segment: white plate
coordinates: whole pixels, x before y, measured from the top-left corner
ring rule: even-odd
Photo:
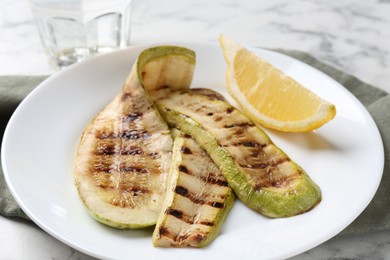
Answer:
[[[242,203],[237,202],[223,227],[221,234],[211,245],[203,249],[167,249],[153,248],[151,240],[152,228],[144,230],[117,230],[98,223],[89,216],[78,197],[73,181],[73,161],[80,136],[84,128],[97,112],[103,108],[118,92],[138,54],[148,46],[139,46],[101,56],[71,67],[52,76],[35,89],[19,106],[10,120],[4,136],[2,151],[2,159],[5,177],[12,194],[29,217],[47,232],[70,246],[95,257],[115,259],[200,259],[204,257],[216,259],[224,258],[231,259],[274,259],[290,257],[312,248],[336,235],[355,219],[370,202],[378,187],[383,172],[384,156],[382,141],[374,121],[356,98],[328,76],[292,58],[269,51],[258,49],[254,50],[300,82],[337,106],[337,117],[319,130],[308,133],[281,133],[267,130],[273,140],[298,163],[302,166],[322,189],[323,200],[314,210],[299,216],[282,219],[268,219],[248,209]],[[179,43],[197,51],[197,65],[193,85],[199,87],[210,87],[226,95],[224,77],[226,67],[220,48],[216,45]]]

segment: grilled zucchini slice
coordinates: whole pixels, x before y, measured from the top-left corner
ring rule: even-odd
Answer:
[[[184,48],[171,46],[163,46],[145,50],[134,65],[120,92],[111,103],[100,112],[85,129],[80,140],[75,162],[74,181],[81,199],[92,216],[100,222],[116,228],[139,228],[154,225],[160,213],[165,193],[165,185],[169,170],[172,148],[172,139],[167,125],[158,112],[143,84],[148,84],[148,87],[156,87],[174,82],[179,88],[187,88],[191,82],[195,63],[195,56],[193,51]]]
[[[163,210],[157,222],[153,235],[153,245],[159,247],[204,247],[214,240],[219,233],[221,227],[234,203],[235,196],[221,172],[204,150],[189,136],[176,131],[174,142],[172,160],[167,186],[166,196],[163,205]]]
[[[174,91],[169,95],[156,101],[161,114],[171,127],[175,127],[192,136],[209,155],[219,168],[238,197],[249,207],[269,217],[288,217],[303,213],[311,209],[321,201],[321,189],[314,183],[304,170],[289,158],[282,150],[277,147],[263,131],[238,110],[225,101],[210,94],[212,90],[208,90],[207,94],[192,90]]]

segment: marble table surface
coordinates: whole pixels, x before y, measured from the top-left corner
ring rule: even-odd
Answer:
[[[294,49],[307,52],[320,60],[357,77],[390,93],[390,0],[299,0],[295,1],[281,0],[268,1],[234,0],[189,0],[185,1],[169,0],[162,1],[154,0],[133,0],[132,30],[131,39],[132,44],[152,43],[166,40],[175,41],[215,42],[221,32],[247,46],[260,47]],[[27,1],[0,0],[0,75],[35,74],[51,74],[57,71],[49,65],[42,47]],[[88,256],[69,247],[31,224],[0,217],[0,259],[93,259]],[[383,231],[368,234],[332,239],[292,259],[390,259],[390,231]]]

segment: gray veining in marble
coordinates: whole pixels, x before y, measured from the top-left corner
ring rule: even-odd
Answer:
[[[390,20],[390,4],[376,1],[355,1],[351,0],[339,1],[270,1],[259,4],[255,1],[214,1],[210,4],[204,0],[197,1],[189,10],[186,5],[173,0],[165,1],[166,9],[155,5],[155,0],[137,1],[138,9],[134,11],[133,43],[138,43],[154,41],[163,38],[194,41],[201,40],[215,42],[218,34],[222,32],[246,45],[262,47],[295,49],[305,51],[324,61],[375,85],[382,86],[389,80],[390,62],[390,32],[388,28]],[[161,29],[157,31],[152,29],[160,25]]]

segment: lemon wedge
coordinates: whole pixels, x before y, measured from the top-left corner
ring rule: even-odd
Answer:
[[[286,132],[301,132],[313,130],[318,128],[335,117],[336,113],[335,105],[323,99],[311,91],[300,84],[292,78],[252,52],[241,46],[237,43],[221,34],[219,41],[224,53],[224,57],[228,65],[226,73],[227,88],[232,97],[234,98],[241,108],[252,120],[266,127]]]

